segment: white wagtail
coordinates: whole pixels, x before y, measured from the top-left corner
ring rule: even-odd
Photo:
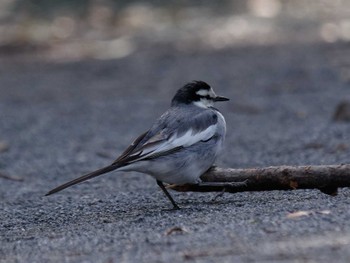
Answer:
[[[148,174],[155,178],[159,186],[171,202],[176,209],[178,206],[164,186],[163,182],[170,184],[197,184],[201,182],[200,176],[212,166],[218,154],[223,147],[226,130],[226,125],[224,117],[217,109],[213,107],[214,102],[230,100],[228,98],[217,96],[211,87],[206,83],[202,81],[193,81],[180,88],[172,99],[171,106],[153,125],[148,131],[142,134],[110,165],[93,172],[89,173],[49,191],[46,195],[50,195],[73,185],[114,170],[121,171],[134,171]]]

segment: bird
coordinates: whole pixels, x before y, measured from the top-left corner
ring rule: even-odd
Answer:
[[[193,81],[186,84],[180,88],[172,99],[170,107],[165,113],[160,116],[148,130],[135,139],[117,159],[109,165],[68,182],[57,187],[48,192],[46,196],[56,193],[71,186],[112,171],[132,171],[147,174],[155,178],[158,185],[172,204],[174,209],[179,209],[179,207],[164,185],[164,183],[181,185],[186,184],[201,184],[200,176],[210,168],[223,148],[226,131],[226,124],[224,116],[214,107],[214,103],[229,100],[228,98],[216,95],[212,87],[204,81]]]

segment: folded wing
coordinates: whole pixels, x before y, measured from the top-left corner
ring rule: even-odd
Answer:
[[[217,128],[217,115],[209,110],[191,118],[191,120],[184,120],[180,118],[173,120],[162,120],[167,123],[167,125],[157,124],[157,127],[164,127],[155,133],[151,129],[135,140],[126,150],[113,164],[118,164],[122,163],[126,164],[141,160],[150,159],[175,152],[185,147],[188,147],[202,141],[207,141],[215,135]]]

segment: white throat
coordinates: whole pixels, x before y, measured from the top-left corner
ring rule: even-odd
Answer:
[[[209,100],[205,98],[202,98],[198,101],[193,102],[193,104],[199,107],[204,108],[208,108],[213,106],[214,104],[215,103],[211,100]]]

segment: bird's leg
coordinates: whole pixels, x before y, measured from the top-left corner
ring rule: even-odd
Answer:
[[[161,181],[157,180],[157,183],[158,185],[162,190],[169,200],[170,200],[174,207],[174,209],[180,209],[180,208],[176,203],[170,194],[165,187]]]

